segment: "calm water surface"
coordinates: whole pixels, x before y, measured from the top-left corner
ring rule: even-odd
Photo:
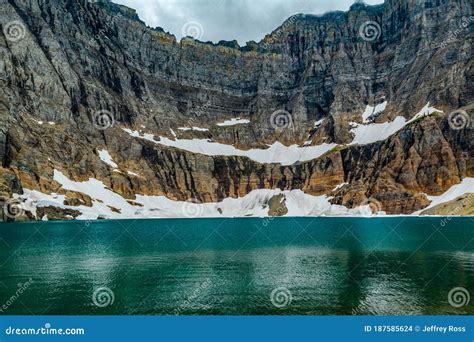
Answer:
[[[474,218],[442,219],[438,218],[297,218],[247,219],[151,220],[87,222],[61,222],[0,224],[0,314],[92,314],[100,315],[127,314],[286,315],[352,315],[402,315],[474,314]],[[448,303],[448,292],[457,286],[466,289],[472,298],[469,304],[457,309]]]

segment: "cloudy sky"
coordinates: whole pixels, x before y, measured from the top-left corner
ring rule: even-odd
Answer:
[[[112,0],[115,2],[136,9],[141,19],[152,27],[159,26],[172,33],[179,39],[186,35],[192,36],[201,40],[208,41],[230,40],[237,39],[241,45],[250,40],[258,41],[276,28],[286,19],[296,13],[320,14],[333,10],[347,10],[355,0]],[[365,0],[367,4],[381,4],[384,0]]]

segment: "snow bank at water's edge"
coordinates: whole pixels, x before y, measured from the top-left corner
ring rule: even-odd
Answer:
[[[84,182],[76,182],[71,180],[59,171],[54,170],[54,180],[61,184],[63,189],[84,193],[92,198],[92,207],[83,206],[64,206],[65,195],[46,194],[33,190],[24,189],[24,195],[18,196],[24,200],[24,209],[30,211],[36,216],[36,208],[51,206],[66,209],[72,209],[80,212],[79,220],[94,220],[99,218],[110,219],[155,218],[244,217],[269,217],[269,200],[275,196],[284,195],[284,203],[288,211],[284,216],[371,216],[371,210],[369,205],[353,209],[349,209],[343,206],[330,204],[328,196],[314,196],[306,194],[299,190],[284,191],[277,189],[273,190],[265,189],[255,190],[241,198],[229,198],[217,203],[199,203],[195,201],[174,201],[162,196],[149,196],[137,195],[135,201],[129,201],[106,187],[101,181],[92,178]],[[451,200],[467,192],[474,192],[474,178],[467,178],[461,183],[448,190],[444,195],[436,197],[430,197],[433,201],[432,206]]]

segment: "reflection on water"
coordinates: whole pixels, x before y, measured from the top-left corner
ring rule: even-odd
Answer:
[[[333,219],[280,218],[272,220],[266,228],[261,219],[169,220],[98,222],[89,226],[77,222],[2,225],[0,231],[0,304],[9,303],[0,314],[217,314],[371,315],[474,314],[473,301],[459,309],[448,304],[448,292],[455,287],[462,287],[474,294],[474,233],[471,219],[454,219],[441,230],[437,218]],[[103,307],[96,306],[92,298],[96,289],[109,288],[113,294],[113,302]],[[16,296],[18,285],[30,279],[34,281],[22,295]]]

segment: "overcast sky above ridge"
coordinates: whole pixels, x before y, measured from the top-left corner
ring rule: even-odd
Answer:
[[[159,26],[173,34],[179,39],[186,35],[192,36],[200,40],[217,42],[221,40],[230,40],[237,39],[242,46],[249,40],[259,41],[267,34],[271,32],[284,22],[290,16],[298,13],[313,14],[320,14],[334,10],[348,10],[355,0],[113,0],[113,2],[136,9],[141,19],[153,28]],[[365,3],[373,5],[383,3],[383,0],[366,0]]]

